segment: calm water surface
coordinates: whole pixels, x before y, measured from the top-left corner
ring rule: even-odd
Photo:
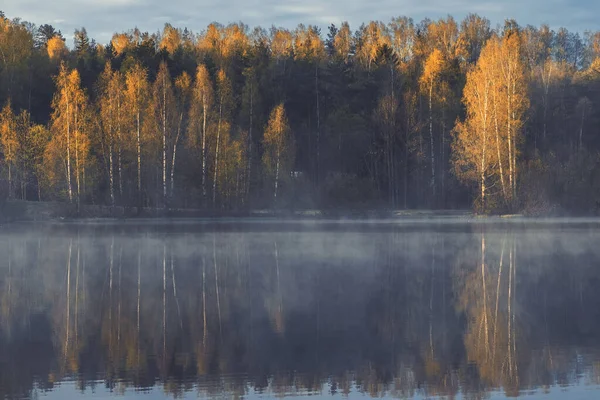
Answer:
[[[547,399],[600,399],[600,220],[464,222],[449,219],[432,221],[329,222],[245,220],[146,222],[21,224],[0,226],[0,398],[72,399],[77,398],[304,398],[500,398],[518,396]]]

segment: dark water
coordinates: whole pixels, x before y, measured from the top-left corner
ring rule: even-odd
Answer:
[[[11,225],[0,228],[0,397],[9,398],[139,397],[144,398],[266,398],[274,397],[363,398],[471,398],[517,396],[552,398],[600,398],[600,221],[578,221],[473,223],[444,220],[370,223],[362,222],[314,222],[223,221]]]

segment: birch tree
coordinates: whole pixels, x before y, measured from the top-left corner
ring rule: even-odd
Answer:
[[[278,190],[281,178],[288,172],[292,162],[291,157],[291,147],[290,129],[284,106],[281,102],[271,112],[267,127],[265,128],[263,143],[264,148],[263,161],[264,167],[268,174],[274,178],[273,197],[275,205],[277,202]]]
[[[15,115],[13,112],[10,101],[8,101],[0,112],[0,139],[2,147],[2,152],[4,157],[4,161],[7,167],[8,177],[8,198],[12,198],[13,190],[12,168],[16,160],[19,144],[17,136],[17,120]]]
[[[176,129],[175,136],[172,147],[172,155],[171,160],[172,162],[170,174],[170,196],[173,197],[174,191],[174,186],[175,172],[177,149],[182,135],[185,130],[185,120],[184,118],[187,111],[190,100],[191,92],[191,78],[185,71],[175,80],[175,93]]]
[[[206,206],[206,192],[207,158],[207,143],[209,115],[212,111],[213,103],[213,90],[212,85],[208,71],[204,64],[200,64],[197,68],[194,86],[192,90],[189,110],[188,137],[190,143],[194,146],[200,147],[201,153],[201,180],[203,203]]]
[[[126,74],[125,79],[126,87],[125,96],[126,106],[131,128],[131,135],[136,143],[137,165],[137,188],[139,199],[139,205],[142,204],[142,145],[142,131],[146,116],[146,112],[148,101],[147,92],[148,94],[149,86],[147,79],[147,71],[137,62]]]
[[[80,140],[85,141],[82,137],[85,133],[85,121],[87,109],[87,97],[81,88],[80,76],[77,70],[69,70],[63,62],[56,80],[57,91],[52,102],[53,113],[51,119],[51,125],[54,136],[54,140],[59,140],[63,143],[64,149],[64,153],[63,157],[65,166],[65,172],[68,200],[73,201],[72,162],[74,162],[76,175],[75,179],[77,194],[81,195],[81,167],[82,167],[80,155]]]
[[[217,80],[217,102],[218,110],[217,125],[216,140],[214,160],[214,168],[212,201],[213,209],[216,205],[216,197],[218,185],[219,163],[219,153],[221,140],[222,130],[228,129],[229,125],[227,119],[229,112],[232,90],[230,81],[223,69],[218,71]]]
[[[122,170],[122,133],[125,123],[124,113],[125,99],[124,80],[122,75],[117,71],[113,72],[109,63],[107,63],[104,71],[100,78],[99,98],[100,114],[100,120],[102,128],[103,138],[107,146],[109,187],[111,205],[115,205],[115,154],[116,156],[118,186],[120,197],[123,193]]]
[[[162,189],[163,203],[166,207],[167,193],[168,148],[173,135],[175,111],[175,102],[172,83],[166,63],[163,61],[160,65],[156,79],[153,86],[153,108],[157,131],[155,137],[160,137],[161,149],[160,148],[161,156],[160,157],[162,169]]]
[[[466,107],[466,118],[464,122],[458,122],[454,130],[453,157],[455,172],[458,178],[466,182],[476,182],[479,187],[479,210],[486,211],[487,179],[492,173],[493,160],[491,155],[492,149],[492,100],[493,80],[490,72],[486,67],[485,63],[488,56],[485,52],[490,52],[490,46],[485,46],[479,61],[473,70],[468,72],[466,85],[464,90],[463,101]]]

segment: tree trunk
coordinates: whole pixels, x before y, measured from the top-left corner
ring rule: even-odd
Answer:
[[[176,153],[177,147],[181,132],[181,128],[183,117],[183,111],[180,115],[178,126],[177,134],[173,145],[173,149],[172,162],[170,178],[170,194],[171,198],[173,197],[174,193],[174,176],[176,157]]]
[[[582,143],[583,133],[585,114],[585,107],[586,106],[582,107],[582,115],[580,128],[579,135],[579,151],[583,150],[582,149]]]
[[[277,203],[277,199],[278,187],[279,179],[280,159],[280,151],[278,147],[277,152],[276,171],[275,181],[274,190],[274,200],[275,206]]]
[[[202,190],[204,206],[206,206],[206,134],[207,112],[207,107],[206,94],[203,93],[203,119],[202,142]]]
[[[433,127],[432,103],[433,89],[433,83],[431,83],[429,93],[429,123],[430,145],[431,179],[432,192],[433,196],[432,202],[435,204],[436,189],[435,184],[435,155],[434,150]]]
[[[139,206],[142,207],[142,201],[141,178],[141,141],[140,112],[141,111],[137,110],[136,119],[137,125],[136,123],[137,131],[137,184],[139,200]]]
[[[76,173],[77,195],[77,211],[79,214],[80,204],[80,197],[81,193],[80,188],[80,171],[79,148],[79,130],[78,111],[78,107],[75,103],[75,119],[74,123],[75,133],[74,131],[75,137],[75,149],[76,169]]]
[[[123,192],[122,168],[122,146],[121,121],[121,107],[120,100],[118,100],[117,105],[118,110],[117,113],[117,122],[118,126],[117,130],[118,132],[117,136],[118,140],[118,168],[119,190],[120,202],[122,202]]]
[[[69,103],[68,92],[67,95],[66,113],[67,125],[67,161],[66,159],[67,167],[67,180],[68,192],[69,202],[72,202],[72,195],[71,176],[70,153],[70,120],[69,107]]]
[[[213,208],[217,207],[216,206],[216,193],[217,189],[218,169],[219,146],[220,144],[220,136],[222,117],[222,103],[223,99],[221,97],[219,108],[219,117],[217,131],[216,145],[215,154],[214,173],[212,198]]]
[[[252,152],[253,140],[252,136],[253,120],[253,83],[251,79],[250,86],[250,117],[249,128],[248,143],[247,147],[248,151],[247,160],[247,174],[246,178],[245,199],[245,204],[248,204],[249,199],[250,183],[251,176],[252,158]]]
[[[497,109],[498,101],[496,97],[496,93],[494,91],[494,116],[496,143],[497,155],[498,159],[499,167],[500,178],[502,191],[505,203],[507,200],[507,194],[505,184],[503,168],[500,146],[499,127]]]
[[[165,78],[163,75],[163,83],[162,87],[163,91],[162,118],[162,164],[162,173],[163,195],[163,204],[166,209],[167,203],[167,149],[166,136],[167,132],[166,109],[166,95]]]
[[[116,206],[115,205],[114,185],[113,170],[113,157],[112,142],[109,146],[109,180],[111,204],[112,207]]]
[[[320,168],[320,114],[319,91],[318,68],[318,60],[315,64],[315,80],[316,102],[317,135],[316,168],[316,184],[319,188]]]
[[[11,162],[8,162],[8,198],[11,199],[12,197],[12,181]]]

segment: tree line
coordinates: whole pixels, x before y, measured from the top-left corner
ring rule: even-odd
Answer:
[[[472,14],[459,23],[450,16],[434,21],[426,19],[417,23],[406,17],[391,18],[390,22],[372,21],[352,31],[348,23],[330,26],[325,34],[318,27],[299,25],[296,29],[248,27],[240,22],[224,26],[213,22],[200,34],[166,24],[161,32],[149,33],[136,29],[116,34],[105,46],[90,39],[84,28],[75,31],[73,45],[69,49],[62,34],[49,24],[39,26],[0,15],[0,124],[4,197],[132,207],[173,207],[224,210],[270,207],[285,208],[461,208],[473,206],[479,211],[545,213],[556,211],[587,213],[595,210],[600,187],[597,103],[600,99],[600,32],[572,33],[563,28],[521,26],[511,19],[493,29],[488,19]]]

